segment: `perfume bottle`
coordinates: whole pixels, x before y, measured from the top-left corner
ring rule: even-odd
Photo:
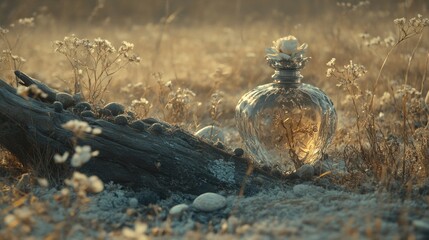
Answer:
[[[330,143],[336,130],[337,116],[332,102],[322,90],[309,84],[301,83],[303,76],[299,73],[309,59],[305,54],[308,44],[303,44],[299,46],[298,41],[294,36],[288,36],[274,41],[274,46],[266,49],[266,61],[275,71],[272,77],[273,82],[259,86],[247,93],[240,99],[236,108],[236,124],[246,148],[250,152],[256,163],[263,167],[267,167],[278,170],[285,174],[295,170],[304,164],[313,164],[322,158],[324,152]]]

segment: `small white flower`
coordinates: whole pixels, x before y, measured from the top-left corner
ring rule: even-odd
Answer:
[[[28,220],[32,218],[33,213],[31,209],[29,207],[25,206],[24,207],[15,209],[14,211],[14,215],[18,218],[22,220]]]
[[[2,34],[6,34],[10,31],[8,29],[0,27],[0,33]]]
[[[118,51],[121,53],[124,53],[130,51],[134,48],[134,44],[130,43],[126,41],[123,41],[121,46],[120,46]]]
[[[104,190],[104,185],[102,181],[96,176],[92,176],[88,178],[89,186],[89,190],[94,193],[98,193]]]
[[[28,87],[20,85],[20,86],[17,87],[16,92],[17,94],[25,99],[28,99],[29,89]]]
[[[38,178],[37,180],[39,185],[42,187],[46,187],[45,188],[49,186],[49,183],[47,179],[45,178]]]
[[[95,128],[92,130],[92,134],[97,135],[101,134],[102,133],[102,129],[100,128]]]
[[[102,181],[96,176],[91,176],[89,177],[79,172],[75,171],[70,179],[66,179],[65,181],[66,185],[71,187],[76,191],[86,194],[86,192],[97,193],[98,193],[104,190],[104,185]],[[65,188],[64,187],[62,191],[61,189],[61,195],[64,196],[68,196],[70,193],[69,189]]]
[[[9,215],[6,215],[4,219],[4,223],[9,227],[13,227],[19,224],[19,221],[15,215],[11,214],[7,214]]]
[[[18,20],[18,24],[26,26],[34,26],[34,18],[32,17],[30,18],[22,18]]]
[[[138,100],[136,99],[132,101],[131,105],[132,107],[141,106],[149,105],[149,101],[145,98],[141,98]]]
[[[328,68],[326,74],[326,75],[328,78],[332,76],[333,73],[335,73],[335,69],[333,68]]]
[[[46,98],[47,96],[47,94],[38,88],[37,85],[33,84],[28,87],[19,85],[16,90],[17,94],[26,99],[26,101],[31,93],[34,97],[39,97]],[[11,56],[13,57],[20,58],[17,56]]]
[[[62,188],[60,192],[61,196],[65,197],[70,195],[70,190],[67,188]]]
[[[75,148],[75,152],[72,157],[71,160],[71,165],[74,167],[80,167],[91,159],[91,157],[97,156],[99,153],[99,151],[93,151],[92,153],[91,147],[87,145],[83,146],[76,146]]]
[[[94,150],[91,154],[92,157],[94,157],[99,155],[99,151],[97,149],[95,152]]]
[[[84,137],[86,133],[92,134],[95,135],[99,134],[103,131],[99,128],[92,128],[87,122],[78,120],[71,120],[61,126],[66,129],[71,131],[76,137],[80,138]]]
[[[326,65],[331,67],[335,65],[336,58],[332,58]]]
[[[361,39],[366,39],[370,38],[370,35],[367,33],[361,33],[360,35],[359,33],[359,37],[363,38]]]
[[[172,81],[169,81],[165,83],[164,86],[169,87],[167,88],[172,88]]]
[[[384,40],[385,45],[389,47],[389,46],[393,46],[395,43],[395,38],[392,36],[388,36],[390,37],[386,37]]]
[[[73,167],[79,167],[83,165],[85,163],[89,161],[90,158],[91,160],[91,147],[89,146],[76,146],[75,149],[75,153],[74,153],[70,162]]]
[[[148,227],[149,226],[145,223],[139,222],[135,222],[134,227],[134,229],[128,228],[129,227],[124,227],[122,230],[122,235],[126,237],[127,238],[142,240],[144,240],[149,239],[145,233]]]
[[[406,19],[403,17],[404,18],[399,18],[394,20],[394,24],[401,26],[402,26],[406,23]]]
[[[290,35],[285,37],[284,37],[277,40],[273,42],[274,46],[266,49],[266,57],[269,59],[280,61],[281,60],[288,60],[295,57],[300,56],[302,56],[305,52],[308,46],[305,42],[300,47],[298,41],[294,36]]]
[[[67,160],[69,156],[69,152],[67,151],[62,154],[64,155],[56,154],[54,155],[54,159],[55,163],[63,163]]]

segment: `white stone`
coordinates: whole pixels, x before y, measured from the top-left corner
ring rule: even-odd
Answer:
[[[201,129],[195,133],[195,135],[200,137],[204,138],[213,142],[218,142],[216,141],[224,142],[225,140],[225,138],[222,129],[221,129],[218,127],[214,126],[210,125],[212,126],[207,126]]]
[[[221,195],[214,193],[209,192],[200,195],[194,200],[193,205],[195,208],[201,211],[209,212],[218,210],[224,208],[226,205],[226,198]]]
[[[174,206],[169,210],[169,214],[172,216],[177,216],[181,215],[184,211],[188,210],[189,206],[186,204],[179,204]]]
[[[129,198],[129,207],[134,208],[136,208],[138,205],[138,200],[135,198]]]
[[[429,221],[419,220],[415,220],[414,219],[413,224],[416,230],[424,232],[429,233]]]

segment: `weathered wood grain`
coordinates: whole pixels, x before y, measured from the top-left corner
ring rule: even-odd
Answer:
[[[97,175],[105,182],[114,182],[135,188],[146,188],[163,195],[173,191],[196,194],[212,191],[217,192],[224,190],[240,190],[246,181],[246,191],[252,191],[258,188],[283,182],[281,175],[258,169],[252,169],[252,164],[249,159],[237,157],[231,153],[218,148],[177,127],[164,122],[157,122],[162,126],[161,131],[151,131],[150,127],[145,129],[135,129],[129,126],[120,126],[106,120],[80,117],[66,110],[60,113],[54,111],[52,104],[56,92],[45,85],[44,91],[49,92],[50,98],[46,103],[31,98],[27,100],[16,94],[16,90],[0,79],[0,144],[18,157],[23,164],[33,168],[42,162],[57,171],[56,175],[65,176],[72,170],[64,167],[58,168],[52,159],[53,153],[73,152],[72,133],[60,126],[70,120],[77,119],[88,122],[92,127],[102,128],[102,134],[95,136],[89,136],[78,141],[78,145],[88,145],[95,150],[99,150],[100,154],[92,159],[78,170],[85,173]],[[141,123],[149,125],[156,124],[156,120],[149,119]],[[43,84],[40,82],[28,81],[23,84]]]

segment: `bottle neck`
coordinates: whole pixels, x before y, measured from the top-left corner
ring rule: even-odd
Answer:
[[[300,73],[299,69],[276,69],[274,74],[272,76],[273,81],[277,83],[300,83],[303,77]]]

